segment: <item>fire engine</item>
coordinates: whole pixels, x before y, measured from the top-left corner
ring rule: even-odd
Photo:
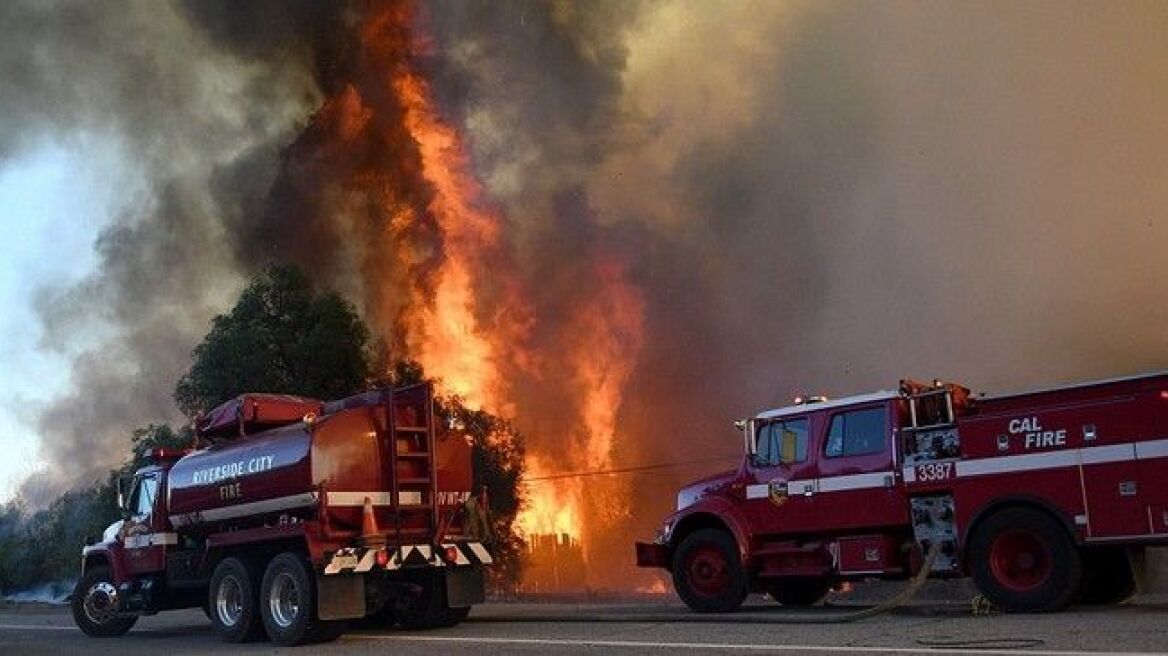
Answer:
[[[737,469],[690,484],[679,491],[676,511],[665,519],[652,543],[636,543],[637,565],[669,569],[678,595],[694,611],[721,612],[736,609],[749,592],[764,592],[783,605],[816,604],[839,582],[870,578],[905,579],[918,572],[932,553],[930,577],[971,577],[982,595],[1006,611],[1052,611],[1071,603],[1114,603],[1135,590],[1134,568],[1147,546],[1168,544],[1168,372],[998,396],[971,396],[968,389],[953,383],[901,381],[898,389],[833,400],[812,399],[758,414],[740,423],[746,455]]]
[[[71,599],[75,623],[90,636],[114,636],[127,632],[140,616],[171,609],[202,607],[223,639],[234,643],[269,637],[275,644],[292,645],[336,639],[350,618],[420,628],[455,625],[484,597],[484,567],[493,561],[482,540],[487,537],[485,499],[472,496],[471,446],[462,434],[439,427],[430,384],[382,389],[331,402],[284,395],[245,394],[215,409],[196,424],[200,448],[192,451],[155,450],[154,463],[134,473],[128,494],[118,493],[123,519],[108,527],[101,540],[82,549],[82,572]]]

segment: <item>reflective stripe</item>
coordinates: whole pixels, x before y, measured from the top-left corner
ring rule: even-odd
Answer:
[[[384,566],[377,565],[376,559],[377,553],[384,550],[379,548],[366,549],[357,547],[342,548],[333,554],[323,571],[324,575],[334,575],[344,573],[362,574],[379,567],[388,570],[397,570],[406,567],[445,567],[450,566],[432,546],[427,544],[416,544],[387,549],[389,557]],[[443,549],[453,548],[457,551],[453,566],[472,566],[493,564],[493,559],[488,551],[480,542],[449,542],[442,545]]]
[[[894,475],[891,471],[884,471],[871,473],[826,477],[815,479],[799,479],[787,481],[787,496],[800,496],[808,493],[823,492],[832,492],[886,487],[890,484],[888,478]],[[746,499],[759,499],[768,498],[770,493],[770,484],[754,484],[746,486]]]
[[[477,542],[466,543],[467,545],[478,560],[484,565],[493,563],[493,558],[482,544]]]
[[[1012,473],[1082,465],[1093,465],[1168,457],[1168,439],[1060,450],[967,460],[956,462],[956,476],[975,476],[1005,473]],[[911,483],[916,481],[915,466],[904,466],[903,473],[905,482]]]
[[[315,505],[317,501],[317,495],[313,491],[294,495],[247,503],[210,509],[204,511],[174,515],[169,518],[173,526],[178,527],[202,521],[215,521],[251,515],[270,513],[297,508]]]
[[[767,498],[769,495],[769,484],[753,484],[746,487],[746,499],[752,499]]]
[[[392,506],[392,493],[387,491],[378,491],[356,492],[348,491],[340,492],[327,492],[327,502],[329,506],[346,507],[363,506],[366,498],[370,499],[374,506]],[[423,505],[422,491],[399,491],[400,505]]]
[[[1136,452],[1134,444],[1124,444],[1120,445],[1113,445],[1085,448],[1079,450],[1081,459],[1081,463],[1085,465],[1127,461],[1134,460],[1136,456]]]
[[[875,488],[882,488],[889,485],[889,479],[893,474],[889,471],[818,478],[818,492],[846,491],[851,490]],[[789,494],[796,494],[794,485],[802,481],[793,481],[789,484]]]
[[[956,462],[956,476],[973,476],[997,473],[1027,471],[1079,465],[1079,455],[1076,450],[1063,450],[1056,451],[961,461]]]
[[[153,533],[128,536],[124,539],[124,546],[129,549],[133,549],[164,545],[178,545],[178,537],[177,533],[169,532]]]
[[[796,480],[788,482],[788,495],[791,496],[807,494],[809,492],[814,492],[816,487],[816,479],[807,479],[805,480]]]
[[[1161,457],[1168,457],[1168,439],[1157,440],[1135,443],[1136,459],[1151,459]]]

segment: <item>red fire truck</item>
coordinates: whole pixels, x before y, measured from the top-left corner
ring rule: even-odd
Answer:
[[[378,390],[331,402],[283,395],[246,394],[219,407],[198,422],[199,450],[177,452],[155,451],[155,464],[135,472],[128,495],[118,494],[124,519],[108,527],[100,541],[83,548],[82,574],[72,597],[73,616],[80,629],[93,636],[117,636],[129,630],[139,616],[170,609],[202,607],[224,640],[239,642],[267,637],[279,645],[293,645],[337,638],[348,619],[363,618],[415,628],[454,625],[484,596],[483,567],[493,561],[483,542],[481,499],[472,498],[471,447],[463,435],[440,429],[429,384]]]
[[[816,604],[837,582],[867,578],[904,579],[920,571],[927,553],[935,552],[930,575],[944,577],[971,576],[982,594],[995,605],[1009,611],[1054,611],[1070,602],[1107,603],[1123,599],[1134,591],[1133,564],[1146,546],[1168,544],[1168,372],[998,396],[974,396],[956,384],[902,381],[898,389],[833,400],[814,399],[759,414],[742,422],[746,454],[738,469],[684,486],[678,495],[676,512],[667,517],[652,543],[637,543],[637,565],[670,569],[678,595],[697,611],[732,611],[750,591],[765,592],[784,605]]]

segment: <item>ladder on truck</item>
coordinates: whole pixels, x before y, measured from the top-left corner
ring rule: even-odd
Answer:
[[[394,514],[394,537],[397,545],[404,545],[406,541],[432,543],[438,540],[439,510],[437,495],[437,475],[434,401],[432,387],[428,382],[388,391],[386,400],[391,478],[390,482]]]

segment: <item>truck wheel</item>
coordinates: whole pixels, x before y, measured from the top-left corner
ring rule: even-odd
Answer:
[[[970,541],[968,555],[972,575],[978,588],[993,604],[1007,611],[1039,612],[1056,610],[1066,605],[1078,588],[1081,576],[1080,555],[1066,530],[1048,514],[1031,508],[1017,507],[997,512],[985,520]]]
[[[236,643],[256,641],[263,638],[263,626],[258,613],[256,577],[251,567],[243,560],[233,557],[229,557],[221,561],[214,570],[210,584],[208,602],[212,624],[223,640]]]
[[[1132,566],[1125,551],[1121,548],[1086,549],[1082,554],[1083,566],[1082,580],[1075,600],[1085,604],[1110,604],[1119,603],[1136,593],[1136,583]]]
[[[284,646],[292,646],[334,640],[342,634],[346,625],[342,622],[318,620],[316,616],[317,603],[314,577],[303,557],[293,552],[285,552],[272,559],[267,566],[260,588],[260,613],[266,632],[273,643]]]
[[[427,575],[421,583],[421,590],[418,595],[408,597],[396,607],[396,616],[400,627],[409,630],[420,630],[452,627],[464,620],[469,613],[470,607],[450,608],[447,602],[445,577],[441,575]]]
[[[87,569],[84,576],[76,583],[71,599],[71,609],[76,624],[86,634],[95,637],[113,637],[125,634],[138,621],[136,616],[118,616],[118,593],[108,568],[104,566],[92,566]]]
[[[773,600],[785,606],[810,606],[819,603],[826,595],[830,589],[831,581],[825,577],[786,577],[769,581],[765,585],[766,592]]]
[[[699,612],[728,612],[737,609],[746,597],[748,590],[748,582],[741,566],[736,543],[733,537],[724,531],[716,529],[700,529],[686,537],[678,547],[673,559],[672,570],[674,585],[681,599],[692,609]]]

